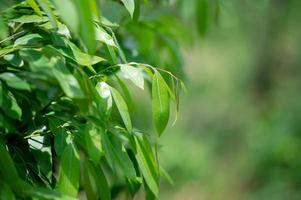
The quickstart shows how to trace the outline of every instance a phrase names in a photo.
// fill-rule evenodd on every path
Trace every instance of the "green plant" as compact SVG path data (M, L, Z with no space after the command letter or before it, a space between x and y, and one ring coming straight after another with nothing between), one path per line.
M164 173L157 160L157 138L162 134L169 120L170 100L178 106L179 89L183 83L167 70L140 63L146 61L152 64L165 64L180 75L180 64L172 58L179 58L175 41L167 37L172 35L168 28L168 23L152 20L138 23L140 0L127 0L107 2L102 1L99 5L93 0L27 0L8 8L2 12L0 20L1 34L0 67L0 199L7 199L70 199L85 195L90 199L111 199L121 188L133 196L143 184L147 199L155 199L159 192L159 179ZM147 134L133 127L127 105L131 99L124 79L128 79L139 88L151 87L153 118L157 134ZM120 25L111 22L100 13L99 7L111 4L118 7ZM149 41L138 35L137 40L140 44L141 55L135 58L131 56L131 52L136 50L135 46L131 48L124 46L124 40L138 33L139 29ZM154 42L163 41L160 51L167 52L167 56L156 59L148 55ZM124 15L122 2L132 18ZM178 68L171 68L172 64L177 64ZM172 18L165 18L166 22ZM133 61L128 63L127 58ZM154 25L158 27L154 31ZM145 87L144 82L149 83Z

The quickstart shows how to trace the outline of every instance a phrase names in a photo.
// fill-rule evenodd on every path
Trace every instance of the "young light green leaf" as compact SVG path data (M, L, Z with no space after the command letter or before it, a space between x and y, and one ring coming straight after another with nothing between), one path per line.
M52 57L50 61L52 64L53 62L52 72L53 74L56 78L63 90L66 94L68 96L71 98L78 98L80 99L84 97L84 93L83 93L79 84L76 78L73 76L65 65L63 59Z
M106 44L113 47L117 48L117 47L112 37L112 36L109 35L104 29L97 25L95 27L96 40L97 40Z
M79 185L80 171L80 158L78 153L74 145L72 144L68 144L63 153L60 160L60 172L59 176L57 189L63 194L69 195L69 196L73 197L77 197Z
M133 0L121 0L125 7L128 11L132 18L133 18L135 7L135 1Z
M169 97L168 92L167 85L165 81L158 71L157 70L154 74L152 82L152 106L153 118L155 125L157 131L159 135L160 136L164 130L168 122L169 118Z
M121 95L115 88L111 87L110 88L111 92L115 103L123 121L125 125L125 126L130 133L132 129L131 119L129 113L128 108L126 104L126 103Z
M144 146L141 142L136 136L135 138L136 150L137 150L136 154L136 158L139 166L139 168L147 185L152 192L155 196L158 196L159 191L158 182L158 176L156 172L156 170L151 157L149 157L149 153L147 151L144 147Z
M25 80L23 80L17 76L13 73L7 72L0 74L0 79L4 81L9 87L21 90L31 91L30 86Z
M39 16L42 16L42 13L38 5L35 1L36 0L26 0L27 4L29 4L33 9Z
M144 80L143 75L139 68L136 68L128 64L119 64L122 75L123 73L124 78L129 79L137 86L142 89L144 89Z

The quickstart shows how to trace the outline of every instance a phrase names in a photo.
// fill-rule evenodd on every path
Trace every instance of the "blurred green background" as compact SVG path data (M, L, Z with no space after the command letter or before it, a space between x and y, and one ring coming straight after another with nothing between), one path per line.
M282 200L301 199L301 161L300 157L301 143L301 29L301 2L297 0L284 1L280 0L233 0L221 2L219 22L210 28L209 32L204 39L200 39L192 45L181 45L184 53L187 93L182 95L181 102L181 109L178 121L175 126L170 127L160 142L161 146L160 160L162 164L173 179L173 185L162 181L161 200L178 200L253 199L259 200L264 199Z

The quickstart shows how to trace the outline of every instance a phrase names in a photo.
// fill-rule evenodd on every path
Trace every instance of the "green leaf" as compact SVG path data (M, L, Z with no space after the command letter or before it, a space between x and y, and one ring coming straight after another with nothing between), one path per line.
M6 183L4 182L0 182L0 199L3 200L15 200L15 197L13 193Z
M91 10L91 0L74 0L78 16L79 16L79 24L80 30L79 28L79 33L83 42L87 48L89 53L93 55L96 49L95 36L95 27Z
M21 90L31 91L30 86L25 80L23 80L17 76L13 73L7 72L0 74L0 79L4 81L9 87Z
M0 174L2 179L14 192L23 193L23 191L27 189L23 182L19 177L15 166L13 161L7 150L5 148L1 142L0 143Z
M62 19L66 24L74 33L78 33L79 25L79 21L77 13L76 8L73 1L71 0L63 0L65 1L59 0L53 0L58 12L59 12L60 16ZM68 10L68 12L65 11Z
M54 58L51 58L50 62L53 63L52 72L54 76L55 76L61 87L67 96L71 98L80 98L78 99L84 98L84 93L83 93L79 84L77 80L71 73L65 65L65 63L63 59L61 59L53 57Z
M130 133L132 129L131 119L129 113L128 108L122 96L121 95L115 88L111 87L110 88L111 92L115 103L123 121L125 125L125 126Z
M18 54L7 54L3 56L3 60L4 59L8 62L14 66L19 67L23 66L24 64L23 60L22 60Z
M124 78L129 79L137 86L142 89L144 89L144 80L143 75L140 69L138 68L136 68L128 64L119 64L122 75L123 73Z
M1 109L3 109L6 115L14 119L16 119L20 120L22 115L22 111L12 93L7 90L2 84L0 81L0 105Z
M30 34L23 36L19 38L14 42L14 46L25 45L35 45L42 41L43 39L43 37L41 35L37 34Z
M38 3L43 10L49 18L51 22L54 29L57 29L57 23L56 18L50 6L50 4L48 0L37 0Z
M42 13L39 7L35 1L36 0L26 0L27 4L29 4L33 9L39 16L42 16Z
M111 35L108 34L104 29L97 25L95 27L96 40L97 40L104 43L105 44L106 44L113 47L117 48L117 47Z
M100 159L103 154L102 146L101 141L101 135L100 131L102 131L98 128L97 128L91 124L88 123L85 127L85 133L84 131L85 139L85 147L87 151L89 157L93 162L98 163Z
M60 171L57 188L62 194L64 194L68 195L72 197L77 197L79 185L80 171L80 158L78 153L74 145L72 144L68 144L68 145L65 149L61 157L60 164Z
M24 23L22 24L31 23L41 23L49 21L49 19L50 18L36 15L22 15L22 16L9 20L11 21L19 23Z
M157 131L159 135L160 136L164 130L168 122L169 118L169 99L168 90L166 85L167 85L165 81L158 71L157 70L154 74L152 82L152 106L153 118L155 125Z
M128 11L132 18L133 18L135 7L135 1L133 0L121 0L125 7Z
M110 166L116 173L120 172L125 176L128 178L135 178L136 174L134 166L123 146L119 139L111 133L107 132L103 132L102 135L102 142L105 154L105 156Z
M158 196L159 191L158 182L158 177L154 163L151 159L149 150L145 149L145 145L136 137L135 138L136 150L137 150L136 154L136 158L139 166L139 168L144 178L147 185L152 192L155 196Z
M105 200L110 200L111 198L110 189L108 183L101 167L89 162L88 160L85 160L84 165L83 178L84 176L84 186L87 197L87 199L96 200L100 198L100 199Z
M208 28L209 9L209 5L208 0L198 0L197 3L196 8L196 12L197 18L196 20L198 31L201 36L205 36L207 32Z

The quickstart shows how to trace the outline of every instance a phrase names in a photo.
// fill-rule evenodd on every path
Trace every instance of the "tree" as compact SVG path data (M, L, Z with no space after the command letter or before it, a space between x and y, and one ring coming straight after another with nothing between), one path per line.
M0 80L0 197L4 199L74 199L82 193L89 199L112 199L120 187L133 196L143 184L147 199L155 199L159 192L159 179L164 173L157 160L157 139L163 132L169 120L170 101L178 107L179 92L182 82L167 69L181 75L180 58L175 37L170 30L172 18L167 18L138 21L140 4L138 0L107 1L79 0L27 0L6 9L2 12L0 20L1 34L0 65L1 65ZM153 119L157 134L147 134L133 127L128 107L130 97L125 78L141 89L151 87ZM114 23L101 14L99 7L112 7L100 10L104 12L115 10L120 24ZM154 44L159 47L157 56L150 54ZM128 41L132 36L139 45L138 49L134 42ZM132 52L139 51L139 56L134 57ZM166 69L151 66L166 65ZM138 61L146 61L150 64L144 64ZM124 13L125 8L130 15Z

